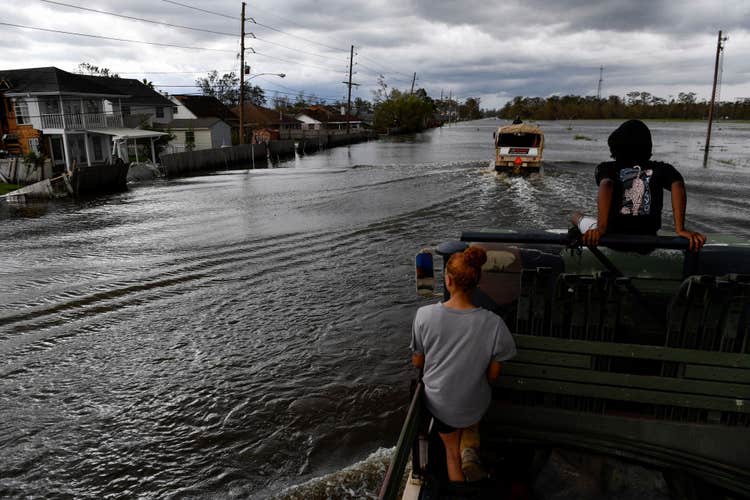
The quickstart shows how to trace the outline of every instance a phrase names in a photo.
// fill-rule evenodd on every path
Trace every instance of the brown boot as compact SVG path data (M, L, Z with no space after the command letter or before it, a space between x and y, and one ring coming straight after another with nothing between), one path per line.
M487 477L487 473L481 463L479 455L479 448L480 442L479 438L478 425L476 424L462 430L460 447L461 453L461 467L467 482L477 481Z

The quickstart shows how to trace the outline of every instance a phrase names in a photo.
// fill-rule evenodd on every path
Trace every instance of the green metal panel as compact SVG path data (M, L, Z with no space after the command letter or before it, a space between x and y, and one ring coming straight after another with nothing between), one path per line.
M734 382L744 384L750 384L750 370L738 368L728 368L716 366L706 366L687 364L684 369L684 377L688 379L713 380L719 381Z
M499 378L494 385L504 388L525 391L534 391L575 396L581 396L624 401L678 406L688 408L697 408L750 414L750 399L717 397L677 393L622 387L596 385L566 381L548 380L509 376Z
M666 468L680 467L709 481L747 496L747 486L750 482L750 448L747 444L748 428L678 422L664 420L635 418L618 415L599 415L559 409L534 407L510 406L496 402L490 408L482 422L483 429L493 430L483 433L483 441L490 445L496 440L525 438L539 443L581 448L610 455L620 456Z
M662 392L674 392L689 395L704 395L740 399L750 402L750 385L736 383L696 380L677 378L617 373L553 366L543 366L518 363L515 360L504 367L503 374L523 378L544 379L563 381L581 382L582 384L645 389Z
M612 343L520 335L514 335L517 346L521 349L531 349L586 354L605 355L619 357L681 362L699 364L741 368L750 368L750 354L714 352L677 348L631 344L616 344Z
M517 356L506 366L506 369L517 363L530 363L548 365L555 365L579 368L591 368L591 356L582 354L577 354L543 351L523 350L518 352Z

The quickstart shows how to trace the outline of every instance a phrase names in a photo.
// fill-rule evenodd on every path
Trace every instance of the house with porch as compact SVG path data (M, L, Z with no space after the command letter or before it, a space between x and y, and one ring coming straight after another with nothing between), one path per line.
M134 80L118 81L114 78L92 77L70 73L55 67L43 67L26 69L0 70L0 90L4 113L0 121L3 127L3 133L0 137L0 150L7 144L16 144L20 154L32 153L50 158L53 166L53 174L72 170L74 165L86 166L111 164L116 156L128 163L128 141L148 141L151 145L152 160L156 162L153 141L165 133L140 129L126 123L123 112L142 98L134 92L128 92L135 89ZM165 99L168 108L171 116L171 103Z

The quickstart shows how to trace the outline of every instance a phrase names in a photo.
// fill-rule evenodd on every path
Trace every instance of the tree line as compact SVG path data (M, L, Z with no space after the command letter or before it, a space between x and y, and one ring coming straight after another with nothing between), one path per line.
M632 91L624 97L612 96L601 98L573 95L544 97L527 97L517 96L500 109L484 110L484 116L498 116L505 119L511 119L517 116L529 119L544 120L571 119L704 119L708 117L710 103L705 100L697 100L695 92L681 92L675 97L665 99L646 92ZM715 118L742 120L750 119L750 99L743 99L732 102L719 102L715 108Z

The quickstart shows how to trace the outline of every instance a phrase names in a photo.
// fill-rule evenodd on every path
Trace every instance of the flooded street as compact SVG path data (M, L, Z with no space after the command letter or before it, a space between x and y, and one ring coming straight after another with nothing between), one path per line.
M394 446L405 411L409 383L408 344L413 313L421 303L415 296L412 261L418 249L458 237L463 229L567 227L567 214L576 209L595 210L594 166L609 159L606 138L620 121L541 122L546 135L544 172L526 178L497 175L491 167L493 130L502 122L490 119L447 126L408 138L392 138L324 151L258 170L235 170L132 186L126 193L92 199L20 206L0 205L0 450L0 497L265 497L366 459L379 448ZM654 159L673 163L686 178L688 197L687 228L711 234L720 233L750 238L750 123L716 123L711 162L703 168L704 122L648 122L654 138ZM365 461L359 469L363 477L382 472ZM664 229L672 228L670 204L665 200ZM373 492L364 479L357 497Z

